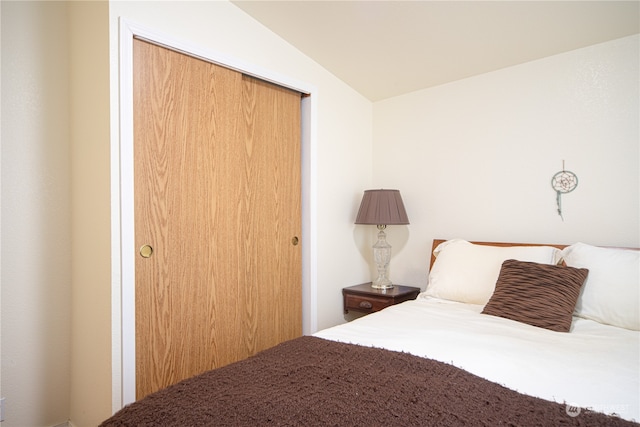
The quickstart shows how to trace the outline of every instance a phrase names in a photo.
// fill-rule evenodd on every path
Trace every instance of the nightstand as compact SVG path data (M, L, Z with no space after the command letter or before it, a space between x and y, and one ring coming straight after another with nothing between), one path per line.
M383 290L379 289L375 289L371 287L371 282L370 282L342 289L344 314L353 311L364 313L370 313L379 311L389 306L394 305L409 300L415 299L420 292L420 288L407 286L397 285L390 289Z

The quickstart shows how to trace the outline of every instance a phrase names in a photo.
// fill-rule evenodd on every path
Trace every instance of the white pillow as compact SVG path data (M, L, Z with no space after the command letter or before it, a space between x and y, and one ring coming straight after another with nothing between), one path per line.
M485 305L493 294L502 264L505 260L510 259L548 264L556 264L559 259L560 249L548 246L511 246L505 247L477 245L464 240L454 239L442 243L433 251L436 258L429 274L429 279L426 291L426 295L444 299L474 304Z
M564 249L562 253L565 262L568 266L580 268L587 268L589 272L576 306L575 315L602 323L634 330L640 330L640 251L626 249L606 248L592 246L582 243L577 243Z

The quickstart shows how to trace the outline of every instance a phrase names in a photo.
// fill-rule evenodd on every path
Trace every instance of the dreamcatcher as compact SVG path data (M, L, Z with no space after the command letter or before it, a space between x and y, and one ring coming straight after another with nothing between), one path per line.
M557 211L559 216L563 219L562 213L561 196L572 191L577 187L578 183L578 177L572 172L564 170L564 160L563 162L563 170L555 174L552 178L551 183L552 187L556 192Z

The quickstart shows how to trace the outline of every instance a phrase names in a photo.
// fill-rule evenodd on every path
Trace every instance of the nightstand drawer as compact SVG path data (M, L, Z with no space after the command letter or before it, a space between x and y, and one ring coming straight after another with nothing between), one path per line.
M368 313L382 310L382 309L394 304L393 300L386 298L377 298L368 296L356 295L345 295L345 310L348 311L350 310Z

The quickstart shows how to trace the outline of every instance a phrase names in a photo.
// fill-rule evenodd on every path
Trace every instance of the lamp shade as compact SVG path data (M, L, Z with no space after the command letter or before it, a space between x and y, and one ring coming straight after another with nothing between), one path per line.
M365 190L363 198L356 219L355 224L379 225L402 225L409 224L408 218L399 190L378 189L376 190Z

